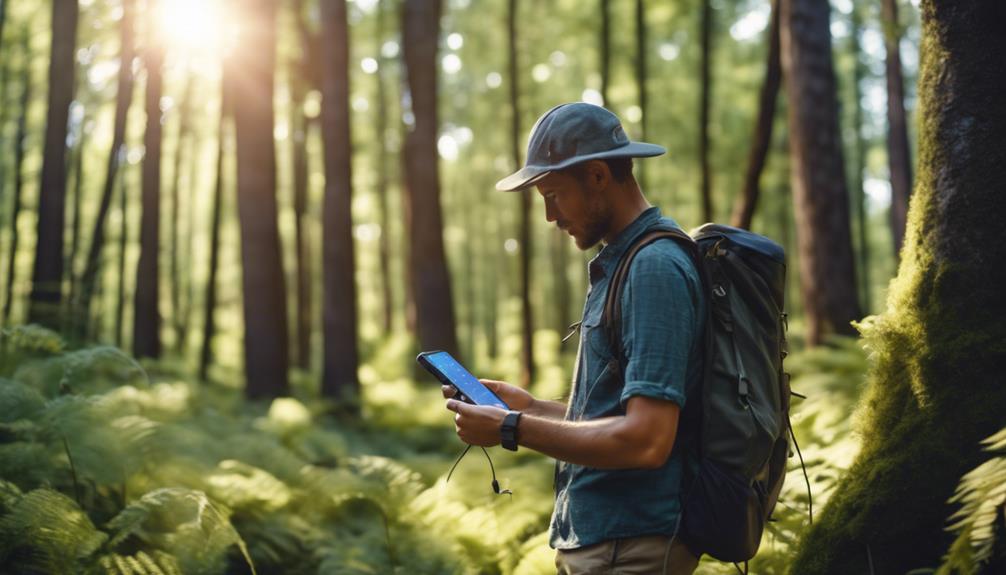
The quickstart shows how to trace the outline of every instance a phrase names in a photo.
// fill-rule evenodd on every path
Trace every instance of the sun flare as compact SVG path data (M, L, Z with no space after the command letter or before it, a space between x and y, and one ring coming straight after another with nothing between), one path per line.
M172 0L161 2L157 20L164 40L169 49L180 50L194 57L217 57L227 48L224 16L220 0Z

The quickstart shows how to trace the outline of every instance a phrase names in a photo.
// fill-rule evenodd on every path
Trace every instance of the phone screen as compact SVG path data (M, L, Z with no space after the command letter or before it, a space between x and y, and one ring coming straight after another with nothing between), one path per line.
M486 387L473 375L469 372L454 358L447 352L440 351L427 354L421 354L430 367L443 376L443 380L453 385L462 393L478 405L490 405L509 410L508 405Z

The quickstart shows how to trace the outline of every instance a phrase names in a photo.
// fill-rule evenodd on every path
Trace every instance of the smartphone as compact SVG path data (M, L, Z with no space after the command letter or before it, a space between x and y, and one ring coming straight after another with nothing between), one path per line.
M429 371L440 381L457 389L461 400L476 405L488 405L510 410L509 406L493 392L484 385L447 352L443 351L421 352L416 359L419 364Z

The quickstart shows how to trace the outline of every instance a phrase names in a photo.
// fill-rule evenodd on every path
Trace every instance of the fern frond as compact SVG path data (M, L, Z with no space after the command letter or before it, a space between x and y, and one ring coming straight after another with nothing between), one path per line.
M50 355L57 354L63 351L65 347L65 343L58 333L54 331L37 324L14 326L0 330L0 342L5 348L8 354L41 354Z
M89 518L72 499L58 492L43 488L29 492L14 503L7 514L0 518L0 556L26 557L44 572L61 573L76 572L79 561L92 555L107 539L107 535L97 530Z
M254 507L266 511L274 511L286 505L291 500L291 491L286 485L264 470L235 460L223 460L218 466L217 470L207 478L210 494L217 500L222 502L232 509L238 510L248 507Z
M983 565L993 560L996 548L1003 546L1003 539L1006 535L1006 525L1002 522L1006 514L1006 427L999 432L983 441L985 450L993 454L991 458L963 476L950 503L960 504L960 508L951 515L948 530L959 532L944 561L939 573L975 572ZM1006 560L1000 557L999 561Z
M16 441L17 442L0 444L0 476L26 490L38 487L52 478L54 472L53 457L48 448L40 443Z
M19 501L23 494L17 485L6 480L0 479L0 514L6 514L10 508L12 508L17 501Z
M221 572L225 566L226 552L231 545L237 545L254 572L254 567L248 554L246 545L229 520L228 511L213 503L203 492L178 488L164 488L148 493L128 506L107 524L115 533L111 541L111 546L117 546L130 537L135 537L148 545L166 552L177 558L182 571L196 574Z
M38 391L17 381L0 378L0 422L9 423L24 419L33 419L39 415L44 407L45 399Z
M176 558L164 552L155 550L150 553L141 550L134 555L128 556L112 553L100 557L96 568L90 571L90 575L183 575Z

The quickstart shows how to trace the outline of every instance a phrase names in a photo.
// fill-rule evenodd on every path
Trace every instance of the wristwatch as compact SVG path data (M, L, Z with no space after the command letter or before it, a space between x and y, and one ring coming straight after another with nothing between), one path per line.
M518 444L518 422L523 412L517 411L508 411L500 427L501 439L501 444L503 448L512 451L516 451Z

